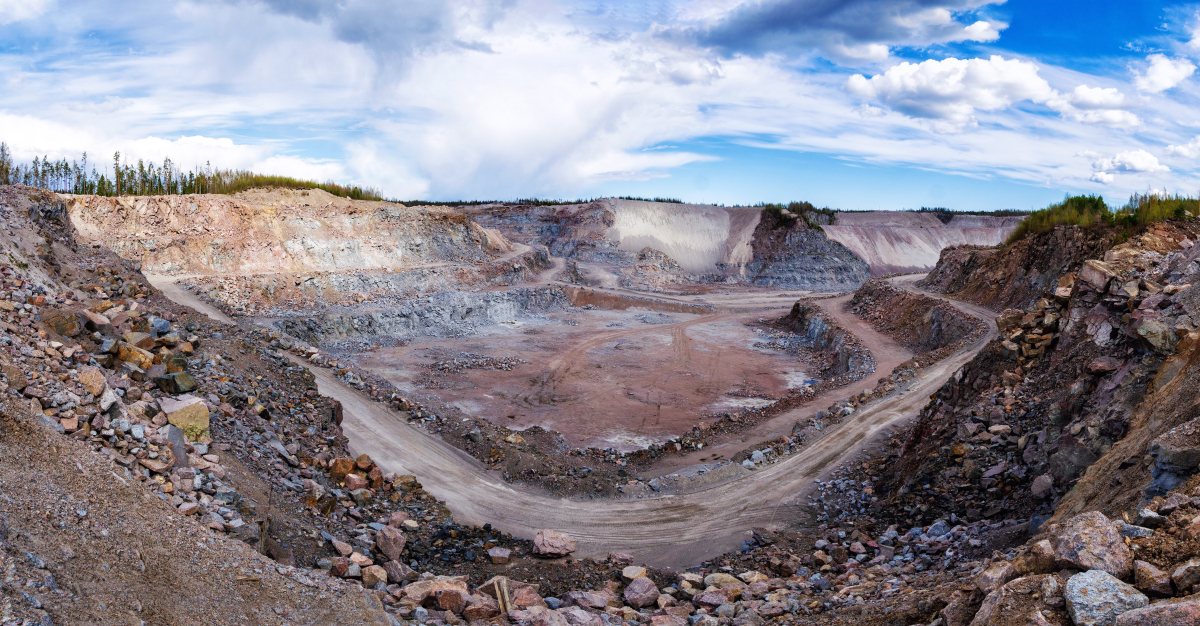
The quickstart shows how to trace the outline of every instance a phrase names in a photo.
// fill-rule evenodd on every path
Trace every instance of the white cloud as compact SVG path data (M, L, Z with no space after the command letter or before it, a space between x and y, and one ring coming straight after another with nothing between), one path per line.
M1146 58L1151 63L1144 73L1135 73L1135 84L1140 90L1154 93L1158 93L1173 88L1195 72L1196 67L1191 61L1181 58L1171 59L1162 54L1153 54Z
M1104 157L1096 158L1092 163L1093 174L1089 180L1106 184L1113 182L1115 178L1114 173L1164 173L1170 171L1168 167L1161 165L1156 157L1143 149L1138 149L1121 152L1112 157ZM1082 152L1077 155L1091 157L1096 153Z
M1038 67L1031 63L994 55L987 59L961 59L929 60L917 64L905 62L889 68L886 72L868 79L862 75L851 76L845 84L849 92L863 99L877 100L906 115L933 120L939 130L957 131L976 124L975 112L1005 109L1018 101L1046 102L1057 95L1048 83L1038 75Z
M1053 97L1047 102L1048 106L1067 118L1079 122L1091 124L1099 124L1119 128L1129 128L1141 125L1140 117L1123 108L1130 106L1128 98L1116 88L1093 88L1086 85L1079 85L1071 92Z
M1200 136L1197 136L1187 143L1182 145L1169 145L1166 149L1167 155L1189 158L1193 158L1200 157Z
M40 17L48 10L53 0L0 0L0 24L6 24Z
M1078 85L1070 95L1070 102L1076 107L1082 109L1114 109L1126 106L1126 96L1115 88L1103 88L1099 87L1093 88L1086 85Z

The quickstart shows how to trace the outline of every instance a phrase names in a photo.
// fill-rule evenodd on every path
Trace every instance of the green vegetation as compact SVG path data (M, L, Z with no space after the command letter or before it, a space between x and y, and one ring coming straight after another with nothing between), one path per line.
M1107 205L1101 196L1069 196L1062 202L1032 213L1011 233L1005 243L1010 244L1030 235L1046 233L1059 226L1072 225L1087 228L1113 227L1118 229L1117 240L1122 241L1145 230L1149 225L1171 219L1187 219L1200 213L1200 199L1176 195L1146 193L1133 195L1125 206L1114 212Z
M944 224L949 223L955 215L965 215L986 216L1003 217L1026 216L1031 213L1027 211L1011 210L1005 210L985 211L955 210L943 207L922 207L918 210L906 209L906 211L913 212L932 213Z
M233 194L253 188L276 187L294 189L321 189L338 196L361 200L382 200L380 192L375 189L337 184L331 181L323 183L283 176L264 175L242 170L213 170L211 165L184 172L168 158L160 165L138 159L136 166L122 160L119 152L114 154L111 175L106 165L104 173L98 173L94 165L89 169L87 154L83 154L80 161L52 161L48 158L36 158L28 165L14 164L7 145L0 142L0 184L23 184L59 193L90 194L106 196L125 196L199 194Z
M762 208L763 218L773 223L773 228L793 228L798 220L802 219L809 228L819 228L821 221L818 215L826 216L830 225L836 223L836 210L828 208L818 208L806 201L798 202L794 201L785 205L781 203L761 203L755 206ZM793 215L783 214L784 209Z

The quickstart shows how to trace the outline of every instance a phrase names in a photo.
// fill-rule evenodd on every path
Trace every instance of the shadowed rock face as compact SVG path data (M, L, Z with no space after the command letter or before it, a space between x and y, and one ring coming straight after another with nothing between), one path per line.
M955 216L946 224L932 214L904 212L873 212L869 213L839 213L835 224L821 227L831 240L842 244L869 265L871 274L876 276L897 273L927 272L936 265L942 250L948 247L960 245L993 246L1000 244L1023 218L1016 217Z

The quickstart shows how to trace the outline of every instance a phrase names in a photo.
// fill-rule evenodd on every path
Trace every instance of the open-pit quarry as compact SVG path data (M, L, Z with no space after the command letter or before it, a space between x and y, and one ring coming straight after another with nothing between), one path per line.
M930 268L943 244L997 244L1015 224L1012 219L971 218L968 226L920 214L791 214L754 209L615 200L560 206L415 207L344 199L320 191L258 190L227 197L64 198L65 209L81 241L111 249L140 268L167 296L223 319L271 333L272 344L315 372L322 393L340 400L351 449L367 453L385 469L414 474L460 518L526 536L543 527L562 528L578 537L583 554L621 548L657 562L681 565L737 546L751 527L820 517L801 504L812 481L906 418L987 336L984 308L959 303L961 318L975 325L940 345L918 345L850 310L849 295L873 274ZM900 297L915 298L912 278L887 283Z
M844 214L612 201L556 206L415 207L340 199L318 192L262 190L230 196L95 198L0 186L0 347L0 621L6 623L241 623L251 614L261 623L548 626L791 626L924 624L1002 626L1080 624L1090 598L1127 598L1118 624L1195 624L1199 420L1195 406L1200 226L1187 215L1130 231L1119 224L1059 227L996 247L1012 220L955 222L961 215ZM923 275L929 250L943 244L935 269Z

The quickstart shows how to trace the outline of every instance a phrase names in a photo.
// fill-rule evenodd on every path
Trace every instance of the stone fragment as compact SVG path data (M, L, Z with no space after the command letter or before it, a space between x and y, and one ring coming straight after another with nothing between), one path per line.
M1077 276L1095 290L1102 293L1106 291L1109 281L1116 277L1116 272L1107 264L1101 261L1095 260L1089 260L1084 263Z
M331 539L330 543L339 554L344 557L349 557L353 552L353 547L349 544L336 539Z
M1077 574L1068 580L1063 595L1069 613L1076 626L1111 626L1122 613L1147 606L1149 599L1134 587L1123 582L1106 572L1098 569Z
M740 581L735 577L733 575L721 572L715 572L717 573L710 574L704 578L704 584L709 587L714 586L719 587L723 587L728 585L740 583Z
M152 354L145 350L124 342L120 342L117 347L117 358L122 361L130 363L143 370L148 369L154 364L154 358Z
M191 392L199 387L192 375L186 371L176 372L154 377L153 381L162 391L172 394L179 394Z
M106 387L106 380L102 371L95 367L85 366L81 366L78 371L79 382L86 392L97 398L102 395Z
M1149 595L1168 596L1172 595L1172 581L1168 574L1151 564L1144 561L1134 560L1134 585L1141 591Z
M370 589L380 582L386 583L388 579L387 571L382 567L378 565L371 565L362 569L362 579L364 588Z
M1171 578L1176 587L1181 590L1188 590L1200 582L1200 558L1194 558L1178 565L1171 573Z
M660 593L653 581L643 576L635 579L624 589L624 598L629 605L637 609L654 606Z
M354 463L353 459L345 458L335 458L330 465L330 477L335 480L343 480L354 470Z
M1034 498L1043 499L1052 495L1053 479L1049 474L1042 474L1035 478L1031 486L1031 492Z
M1119 578L1128 578L1132 571L1133 557L1114 524L1101 513L1093 511L1076 516L1052 531L1050 539L1058 566L1084 570L1101 570Z
M576 547L575 541L570 535L556 530L545 529L538 531L534 539L533 554L539 556L551 558L563 557L575 551Z
M1116 619L1115 626L1194 626L1200 623L1200 599L1192 599L1170 604L1158 604L1129 611L1122 614Z
M1017 577L1017 573L1012 563L1005 561L999 561L993 563L983 572L978 575L975 581L978 588L986 594L995 590Z
M497 546L487 550L487 554L492 564L507 564L511 557L511 552L509 549Z
M361 489L368 487L368 483L365 478L356 474L349 474L345 476L345 488L350 491Z
M169 423L181 429L186 436L194 442L208 437L209 421L210 416L208 408L200 398L193 396L183 396L176 398L160 398L160 405Z
M630 565L622 569L622 577L627 581L631 581L638 578L646 576L646 571L644 567Z
M418 579L419 575L413 570L401 562L397 561L389 561L381 565L387 573L389 582L397 584L414 581Z
M377 532L375 540L377 549L391 560L396 561L400 560L403 551L407 540L404 534L399 530L390 526L385 526Z

